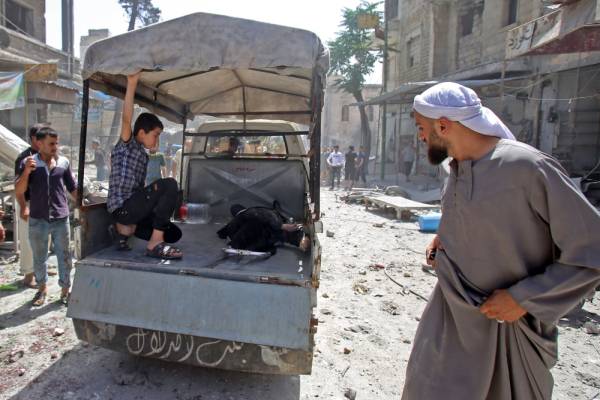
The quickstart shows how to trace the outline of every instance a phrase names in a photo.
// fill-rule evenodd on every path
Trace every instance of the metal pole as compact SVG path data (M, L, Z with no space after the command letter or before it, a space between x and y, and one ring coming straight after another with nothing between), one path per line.
M78 172L77 199L77 204L80 208L83 204L83 193L84 177L87 131L89 100L89 79L83 81L82 105L81 110L81 120L80 143L79 151Z
M28 133L28 126L29 118L28 112L29 114L28 99L28 87L27 80L25 76L25 74L23 74L23 78L24 100L24 136L23 136L27 141Z
M384 12L384 39L383 62L383 93L385 94L387 91L388 69L388 1L385 1ZM387 110L387 104L384 99L383 106L383 118L381 126L382 133L381 134L381 173L380 177L382 181L385 179L386 150Z

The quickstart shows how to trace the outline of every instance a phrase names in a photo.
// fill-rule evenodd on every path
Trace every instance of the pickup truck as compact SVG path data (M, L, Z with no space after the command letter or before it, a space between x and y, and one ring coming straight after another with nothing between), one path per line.
M317 235L322 229L319 220L319 173L320 119L328 54L314 34L296 29L208 14L194 14L97 42L87 50L85 62L81 144L82 154L86 150L88 98L90 87L122 98L126 74L143 69L135 101L150 111L183 125L182 161L178 178L184 205L200 204L206 213L202 222L173 219L184 235L177 245L184 252L183 260L163 261L144 256L144 242L134 242L132 252L118 251L108 231L113 222L104 204L84 205L80 194L76 230L77 256L76 271L67 314L73 321L78 339L125 353L206 367L274 374L310 374L317 322L313 314L319 283L321 252ZM273 256L259 257L226 254L226 242L215 233L230 219L229 207L233 204L270 207L277 200L284 216L304 226L312 244L306 252L292 246L281 246ZM198 114L216 117L193 130L186 129L187 122ZM240 144L234 154L223 152L231 137ZM85 164L80 153L78 180L83 181Z

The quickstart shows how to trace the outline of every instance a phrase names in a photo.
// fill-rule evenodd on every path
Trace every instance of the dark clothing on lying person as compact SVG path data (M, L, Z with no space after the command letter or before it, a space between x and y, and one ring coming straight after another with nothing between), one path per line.
M293 232L287 232L282 229L282 225L287 222L278 210L276 206L272 209L264 207L257 207L245 208L240 205L235 205L230 209L234 218L228 224L217 232L218 236L223 239L230 238L230 246L235 249L265 252L276 253L276 246L287 243L298 247L305 233L301 228Z

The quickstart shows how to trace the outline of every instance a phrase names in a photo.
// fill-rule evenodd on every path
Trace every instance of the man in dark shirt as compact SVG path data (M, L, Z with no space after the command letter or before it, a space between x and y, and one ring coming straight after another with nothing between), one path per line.
M17 226L17 236L19 244L19 255L20 271L24 276L23 282L24 286L31 288L35 288L35 275L33 271L33 262L29 238L28 228L29 208L27 203L29 200L29 193L27 192L20 196L15 196L18 207L17 213L21 218ZM34 124L29 131L30 147L20 153L15 162L15 179L22 173L21 165L24 159L38 153L38 144L36 140L36 135L39 130L48 126L45 124Z
M33 300L33 306L42 306L45 302L47 291L47 279L48 237L50 235L58 262L59 282L61 293L60 301L66 305L70 289L71 255L69 249L70 242L68 194L76 198L76 184L71 171L68 159L58 155L58 134L53 129L45 127L39 130L35 136L39 146L39 153L28 157L22 161L21 174L17 180L15 190L18 195L23 195L29 190L30 196L29 236L32 251L35 277L38 284L38 290Z
M106 156L104 150L101 148L99 139L94 139L92 142L92 148L94 151L94 164L96 168L96 181L105 181L107 178L107 173Z
M368 166L368 161L365 147L364 146L360 146L359 151L357 158L357 175L356 179L357 181L362 180L366 185L366 177Z
M126 92L123 107L121 136L111 155L111 167L107 208L115 220L117 231L120 236L119 249L128 250L127 238L135 233L137 224L148 219L152 219L153 230L146 246L146 255L162 259L178 259L182 257L181 250L166 243L165 232L172 226L170 219L176 208L178 187L176 181L172 178L159 179L148 186L144 187L149 157L145 151L157 147L159 136L164 126L155 114L143 113L136 120L132 130L133 105L135 92L141 73L136 74L128 76Z

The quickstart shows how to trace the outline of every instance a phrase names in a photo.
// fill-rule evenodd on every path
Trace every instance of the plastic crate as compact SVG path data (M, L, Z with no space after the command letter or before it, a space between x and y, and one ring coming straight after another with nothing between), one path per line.
M420 216L418 220L419 222L420 231L425 232L437 232L440 222L442 214L440 213L432 213Z

